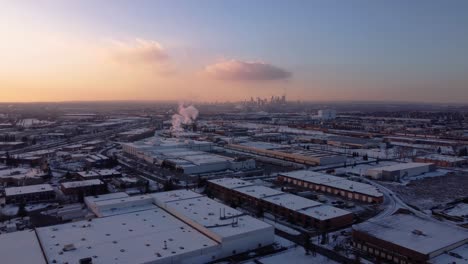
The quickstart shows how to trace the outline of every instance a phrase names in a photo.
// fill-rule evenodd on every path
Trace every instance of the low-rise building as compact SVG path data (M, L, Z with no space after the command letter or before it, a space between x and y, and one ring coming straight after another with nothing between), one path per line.
M383 194L375 187L369 184L348 180L344 178L322 173L305 170L299 170L301 171L296 171L284 173L280 173L277 178L278 182L290 184L298 187L306 189L330 194L343 197L347 199L370 203L383 203Z
M61 183L61 191L66 195L71 196L74 198L78 198L91 195L97 195L102 194L107 192L107 188L105 183L98 179L91 179L93 180L74 181Z
M398 263L402 264L419 263L438 263L431 260L444 253L462 246L468 242L468 232L463 229L448 225L429 219L422 219L412 215L402 214L397 214L376 220L370 220L360 224L353 226L353 244L356 249L375 258L377 263Z
M412 160L416 162L427 163L431 163L441 167L459 167L468 164L468 160L465 158L445 155L435 154L428 154L430 155L416 157Z
M37 185L33 185L17 187L13 187L5 188L5 200L7 204L21 204L33 202L37 203L42 202L50 201L55 199L55 192L53 188L50 184L39 184Z
M208 181L208 192L231 204L255 209L256 213L269 212L278 217L283 218L288 221L307 227L313 227L322 230L328 230L343 227L352 224L353 220L353 214L345 210L330 206L308 199L263 186L259 186L240 179L230 178L223 178Z
M38 239L34 230L26 230L22 231L0 234L0 259L2 264L12 264L27 263L42 264L46 264L42 250Z
M402 178L407 177L411 177L423 174L429 172L433 171L436 169L434 164L430 163L419 163L413 162L411 163L404 163L387 166L382 167L374 168L367 170L366 175L372 178L377 179L392 181L397 181Z
M140 263L164 264L169 263L204 263L217 259L220 246L219 243L202 234L192 227L161 209L156 207L154 209L93 219L92 221L83 221L38 228L37 233L48 263L113 263L117 264Z
M157 205L174 215L200 232L221 244L221 251L220 256L224 257L252 250L272 244L274 241L274 228L270 225L237 210L227 206L194 192L186 190L175 191L151 194L154 198Z

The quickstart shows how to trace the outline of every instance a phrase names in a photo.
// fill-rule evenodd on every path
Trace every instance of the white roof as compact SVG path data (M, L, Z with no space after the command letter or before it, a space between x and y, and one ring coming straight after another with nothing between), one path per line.
M33 185L17 187L13 187L5 188L5 195L7 196L24 194L33 193L44 192L49 191L53 191L53 187L49 184L41 184L37 185Z
M155 193L148 194L153 197L157 205L162 206L166 203L168 202L177 201L199 197L202 197L203 195L192 191L184 190L176 190L172 191Z
M351 214L350 212L342 209L327 205L320 205L322 206L311 207L303 210L299 210L298 212L312 217L323 221L328 219L332 219L338 217Z
M84 200L87 203L94 203L100 201L116 199L129 197L129 195L127 193L123 192L115 192L117 193L102 194L104 195L89 196L85 197Z
M250 186L254 185L253 183L239 179L235 178L223 178L219 179L210 180L208 181L228 189L235 189L241 187Z
M461 264L468 264L468 244L464 245L444 253L434 258L429 261L431 264L447 264L449 263L454 264L452 263ZM457 257L457 255L461 257L461 259Z
M318 202L298 196L287 193L283 193L282 195L277 195L269 197L263 198L263 200L277 205L282 206L295 211L302 209L318 206L323 205L319 202Z
M111 175L120 174L117 170L111 169L101 169L96 171L99 175L104 176Z
M97 172L93 171L81 171L76 174L78 174L82 177L86 178L87 177L98 177L100 176Z
M253 185L255 186L249 186L235 189L239 192L256 198L262 198L274 196L283 194L283 192L270 188L263 186L257 186Z
M454 162L460 162L467 161L465 158L453 156L444 155L436 154L430 154L425 156L419 157L421 158L431 160L441 161Z
M352 192L360 193L376 197L380 197L384 195L375 187L369 184L348 180L344 178L331 175L323 173L305 170L298 171L288 172L279 174L287 177L296 179L311 183L318 184Z
M148 195L140 195L136 196L132 196L114 199L103 200L95 202L92 206L97 210L96 214L100 217L105 217L114 215L123 214L157 208L153 203L153 198Z
M415 168L421 167L425 167L431 165L431 163L420 163L413 162L409 163L403 163L392 165L381 167L373 169L371 170L386 171L397 171Z
M205 154L197 155L180 156L180 158L190 162L196 165L210 164L215 163L225 163L231 160L230 158L212 154L206 153Z
M91 179L93 180L76 181L68 182L64 182L60 184L65 188L74 188L87 186L98 185L104 184L101 180L97 179Z
M168 213L161 209L154 209L139 212L94 219L90 221L82 221L53 226L38 228L37 232L49 264L55 260L58 263L78 263L81 258L93 257L93 263L149 263L170 262L178 259L176 257L198 256L204 254L209 254L219 248L218 244ZM74 250L63 251L65 245L73 245ZM166 241L166 250L164 241Z
M27 230L25 231L21 231L3 234L0 235L0 259L2 264L34 263L35 264L46 264L38 239L34 230Z
M426 255L438 250L442 249L462 241L468 242L468 232L462 229L451 226L432 220L426 220L411 215L401 214L397 214L377 220L372 220L353 226L353 229L377 238L415 251Z
M188 222L194 222L206 228L209 231L204 233L220 242L224 239L235 236L242 235L248 236L250 234L262 230L273 234L274 228L270 225L245 214L237 210L215 201L209 198L203 196L195 198L176 201L166 203L164 208L176 215L181 219ZM238 224L233 225L233 221ZM222 220L221 216L225 217Z

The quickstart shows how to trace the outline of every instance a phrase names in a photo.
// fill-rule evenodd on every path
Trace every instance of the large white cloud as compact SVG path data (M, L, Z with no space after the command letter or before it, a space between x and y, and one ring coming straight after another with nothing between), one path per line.
M229 60L225 61L206 66L204 70L205 74L213 78L223 80L246 81L280 80L289 79L292 75L292 73L273 65L267 63L255 61Z

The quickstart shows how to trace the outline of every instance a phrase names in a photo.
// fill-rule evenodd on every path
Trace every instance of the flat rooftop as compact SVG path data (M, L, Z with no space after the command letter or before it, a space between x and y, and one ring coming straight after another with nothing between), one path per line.
M99 185L104 184L101 180L97 179L92 179L94 180L75 181L69 182L64 182L60 184L65 188L75 188L89 186Z
M0 258L2 264L12 264L27 263L42 264L46 264L38 239L34 230L27 230L9 233L0 234Z
M392 165L381 167L379 167L372 170L387 171L398 171L402 170L415 168L428 166L432 163L420 163L413 162L409 163L403 163Z
M460 242L461 241L468 242L468 231L431 220L422 219L411 215L401 214L397 214L377 220L372 220L353 226L354 230L364 233L377 238L412 250L426 255Z
M307 182L326 186L351 192L361 193L367 195L377 197L383 196L383 194L375 187L369 184L353 181L340 177L323 173L305 170L296 171L279 174L280 175L296 179Z
M316 219L322 220L322 221L351 214L350 212L342 209L327 205L320 205L322 206L311 207L306 209L300 210L298 212L312 217Z
M166 203L165 208L177 215L182 219L188 219L202 226L212 232L220 239L239 235L243 235L247 236L252 233L261 230L270 230L272 234L274 228L268 224L245 214L237 210L227 206L209 198L203 196L195 198L176 201Z
M13 187L5 188L5 195L8 196L25 194L36 193L40 192L53 191L53 187L49 184L40 184L38 185L33 185L17 187Z
M446 155L434 154L430 154L428 155L419 157L417 158L422 158L424 159L440 161L453 162L462 162L467 161L467 159L462 157L450 156Z
M204 196L203 195L192 191L184 190L176 190L172 191L155 193L147 194L154 198L157 205L163 206L165 203L169 202L178 201L195 198L200 197Z
M84 198L84 199L86 203L95 203L101 201L116 199L121 198L125 198L130 196L127 193L123 192L115 192L117 193L102 194L104 195L88 196Z
M219 248L219 244L194 229L163 210L158 208L139 212L94 219L90 221L82 221L53 226L38 228L37 232L47 259L48 263L79 263L80 259L91 257L94 263L153 263L177 261L178 257L199 255L214 252ZM68 246L74 250L65 250Z
M264 198L283 194L283 192L268 187L262 186L252 185L254 186L248 186L240 188L236 188L236 191L252 197L259 198L257 199Z
M263 198L263 200L277 205L282 206L295 211L307 208L314 207L322 205L322 203L318 202L298 196L287 193L283 193L282 195L278 195L270 197Z
M249 186L253 186L254 184L250 182L235 178L223 178L219 179L209 180L209 182L210 182L228 189L235 189L241 187Z

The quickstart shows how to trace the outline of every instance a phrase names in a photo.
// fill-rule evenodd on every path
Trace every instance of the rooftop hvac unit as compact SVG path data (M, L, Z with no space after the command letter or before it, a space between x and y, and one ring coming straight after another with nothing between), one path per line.
M74 245L75 244L66 244L65 246L64 244L63 251L71 251L76 249Z
M92 258L90 257L86 257L88 258L83 258L79 260L79 264L92 264Z

